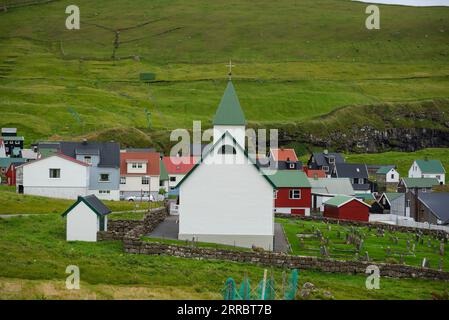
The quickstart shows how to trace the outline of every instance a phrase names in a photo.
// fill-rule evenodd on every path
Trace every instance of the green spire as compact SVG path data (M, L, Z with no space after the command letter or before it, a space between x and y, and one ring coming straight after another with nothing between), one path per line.
M242 110L235 90L233 85L231 81L228 81L228 83L224 93L213 120L213 125L245 125L246 123L244 114Z

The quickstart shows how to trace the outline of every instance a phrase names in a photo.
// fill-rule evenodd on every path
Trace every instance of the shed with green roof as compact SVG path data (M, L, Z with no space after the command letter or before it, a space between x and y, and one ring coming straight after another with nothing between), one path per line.
M370 205L357 198L348 196L338 195L324 202L324 211L323 216L327 218L346 220L363 221L369 221L369 211Z

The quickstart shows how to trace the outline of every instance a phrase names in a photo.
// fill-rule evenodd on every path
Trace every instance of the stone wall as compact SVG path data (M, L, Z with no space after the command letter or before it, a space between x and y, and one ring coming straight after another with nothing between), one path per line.
M281 253L265 252L243 251L225 250L210 248L203 248L191 246L185 246L141 241L134 239L124 239L124 248L125 252L135 254L160 255L166 255L178 257L200 259L224 260L245 263L252 263L270 267L295 268L302 270L314 270L333 273L362 274L366 274L366 267L375 263L359 261L344 261L314 257L289 255ZM439 280L449 281L449 272L445 272L432 269L415 267L397 264L388 264L378 263L381 277L406 278L415 278Z
M440 239L449 238L449 234L442 230L426 229L410 227L404 226L392 225L382 223L346 220L327 218L323 217L311 216L293 215L287 214L277 213L274 215L278 218L299 219L309 221L322 221L327 223L351 226L379 228L389 231L415 233L418 231L422 232L424 234L436 237Z
M147 234L154 230L155 227L164 220L168 212L166 207L160 207L162 208L153 209L149 212L145 214L144 218L141 220L108 220L108 231L101 231L97 233L97 241L108 240L122 240L126 238L135 239L139 239L143 235Z

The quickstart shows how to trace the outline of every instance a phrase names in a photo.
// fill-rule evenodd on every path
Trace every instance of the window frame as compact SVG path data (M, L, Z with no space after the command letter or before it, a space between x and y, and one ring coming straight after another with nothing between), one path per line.
M110 174L108 173L100 173L99 175L99 179L98 181L102 183L106 183L110 182ZM107 176L107 180L102 179L102 176L105 175Z
M150 183L150 177L146 176L142 176L141 179L141 184L144 185L149 185ZM145 183L144 181L145 178Z
M60 179L61 177L61 169L59 168L49 168L49 178L52 179ZM51 173L52 173L52 170L56 170L54 171L58 172L58 176L57 177L53 177Z
M292 200L297 200L301 199L301 189L289 189L289 199ZM299 193L298 194L297 197L295 197L295 192Z

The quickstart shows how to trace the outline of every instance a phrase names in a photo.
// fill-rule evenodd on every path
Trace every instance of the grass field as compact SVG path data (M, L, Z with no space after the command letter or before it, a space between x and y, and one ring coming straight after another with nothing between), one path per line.
M363 258L368 251L370 261L377 262L400 263L402 254L405 264L417 267L422 265L423 258L427 258L431 268L438 269L440 259L443 258L443 270L449 270L449 256L446 252L443 257L439 256L440 241L430 236L422 236L423 242L416 241L415 234L404 233L400 232L385 232L384 236L379 236L376 229L371 229L359 227L355 229L358 235L362 234L363 244L360 250L359 258ZM351 227L332 224L328 225L322 222L282 219L277 219L283 224L287 237L292 248L293 254L312 256L321 256L320 249L324 244L327 247L330 257L335 259L344 260L352 260L356 259L357 245L355 244L346 242L346 235L351 233ZM323 237L328 239L328 244L323 243L322 239L316 235L318 229ZM398 238L397 244L392 238ZM445 243L445 250L449 248ZM407 241L409 241L409 246L407 249ZM391 251L388 255L388 247ZM413 252L413 245L415 245L415 249ZM303 239L301 243L300 237Z
M74 200L69 200L26 195L18 194L15 192L15 188L0 186L0 202L3 206L0 206L0 214L40 214L57 213L61 214L71 206L74 202ZM134 204L126 201L103 201L112 211L130 211L135 209Z
M382 14L382 30L368 31L364 26L366 4L343 0L304 0L260 1L256 4L249 0L217 1L194 0L188 4L181 0L135 1L128 3L116 0L91 2L82 0L77 3L81 12L81 30L68 30L64 28L66 0L29 7L13 8L0 14L0 100L0 126L17 126L28 144L39 139L73 139L82 136L100 139L115 139L129 145L162 145L168 138L167 128L191 128L192 120L203 120L203 126L208 126L224 89L227 70L225 64L232 58L236 66L233 71L236 87L249 124L299 123L327 113L341 106L445 98L449 98L449 74L447 34L449 30L449 8L418 8L394 6L380 6ZM157 81L149 86L138 81L140 72L156 72ZM112 62L115 30L120 30L119 45ZM152 114L152 130L148 129L144 108L148 108ZM69 106L78 113L81 123L68 110Z
M187 259L164 256L150 256L125 254L119 241L93 243L69 242L64 241L64 220L56 214L0 219L0 299L18 298L23 299L96 299L128 298L151 299L161 298L168 299L220 299L220 292L226 279L232 276L238 284L246 273L253 283L259 282L263 274L263 268L253 265L236 263ZM433 292L441 296L449 287L448 282L381 278L381 290L366 290L365 285L366 277L340 274L329 274L300 270L299 285L309 281L319 288L330 291L335 299L432 299ZM65 270L68 265L76 265L80 267L81 290L65 291ZM273 269L275 278L280 286L283 269Z

